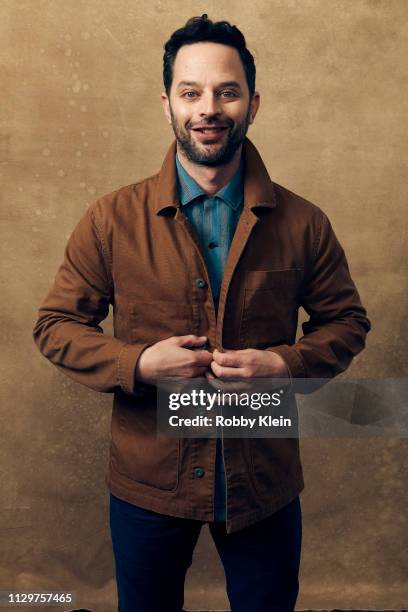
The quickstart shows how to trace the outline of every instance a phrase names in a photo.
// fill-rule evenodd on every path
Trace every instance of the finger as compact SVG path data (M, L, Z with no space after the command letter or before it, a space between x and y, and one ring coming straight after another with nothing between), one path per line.
M205 344L207 340L207 336L199 336L192 334L180 336L174 336L175 342L178 346L187 347L192 347L201 346Z
M211 361L211 370L217 377L225 379L244 378L248 378L248 372L245 368L221 366L215 361Z
M216 348L213 352L213 360L218 364L222 366L239 368L245 366L245 356L240 355L238 351L232 351L234 350L229 351L221 352Z
M197 349L199 350L194 351L193 355L190 357L192 357L194 361L194 365L201 366L209 366L213 358L211 353L209 351L203 350Z

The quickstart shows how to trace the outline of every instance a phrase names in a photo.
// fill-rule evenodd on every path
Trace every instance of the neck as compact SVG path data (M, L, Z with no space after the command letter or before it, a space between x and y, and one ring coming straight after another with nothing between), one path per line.
M237 150L229 163L215 167L206 166L194 163L189 160L177 143L177 153L180 161L187 172L209 196L212 196L228 183L237 171L239 166L242 152L242 144Z

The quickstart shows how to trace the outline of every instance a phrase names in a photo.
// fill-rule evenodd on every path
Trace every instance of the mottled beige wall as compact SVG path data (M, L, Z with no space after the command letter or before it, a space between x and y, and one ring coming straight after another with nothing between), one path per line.
M407 140L407 2L403 0L284 0L183 2L112 0L2 0L0 4L1 76L0 110L2 321L0 488L0 589L75 589L82 605L109 612L115 609L112 554L107 521L107 494L103 478L107 456L111 398L80 387L57 372L37 351L30 336L36 313L60 262L66 240L88 201L156 171L173 136L160 106L162 46L170 33L192 15L208 12L212 19L228 19L243 29L257 63L261 108L249 135L264 157L273 179L318 204L327 212L348 255L350 267L373 324L366 351L356 359L347 375L357 377L407 376ZM402 608L408 604L406 565L407 534L406 493L406 440L392 439L302 440L306 488L302 496L304 530L299 608ZM205 527L188 579L186 607L227 607L222 571Z

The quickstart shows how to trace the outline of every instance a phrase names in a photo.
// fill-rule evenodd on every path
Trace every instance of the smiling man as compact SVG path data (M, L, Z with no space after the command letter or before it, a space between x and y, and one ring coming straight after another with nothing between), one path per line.
M173 65L173 88L162 96L166 115L173 127L177 140L177 148L183 163L190 171L198 165L203 167L203 175L209 174L208 168L213 167L212 177L220 174L219 168L228 169L231 175L236 171L241 157L241 150L249 125L254 119L259 106L259 94L249 90L243 65L238 52L235 48L220 43L196 42L194 48L187 44L181 48Z
M225 571L227 591L232 612L292 612L297 599L302 527L299 495L304 486L297 438L173 438L156 436L156 385L162 377L191 378L206 376L213 383L231 385L230 379L268 378L331 378L344 371L363 347L370 324L350 275L344 252L326 215L318 207L272 181L259 154L246 135L257 114L261 97L255 89L255 65L241 32L227 22L212 22L204 15L191 19L171 36L165 46L163 108L175 135L159 173L100 198L87 209L70 236L63 262L39 312L33 336L41 352L65 374L96 391L114 393L110 455L106 478L110 493L110 521L120 612L180 612L183 606L185 578L201 528L207 522ZM100 323L107 315L113 304L114 337L103 333ZM300 338L295 339L300 306L310 315Z

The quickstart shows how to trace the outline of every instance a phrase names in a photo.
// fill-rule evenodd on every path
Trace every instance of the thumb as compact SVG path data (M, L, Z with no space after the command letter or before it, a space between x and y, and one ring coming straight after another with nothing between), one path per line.
M207 336L198 336L191 334L187 335L178 337L178 342L179 346L184 347L201 347L205 344L207 340Z

